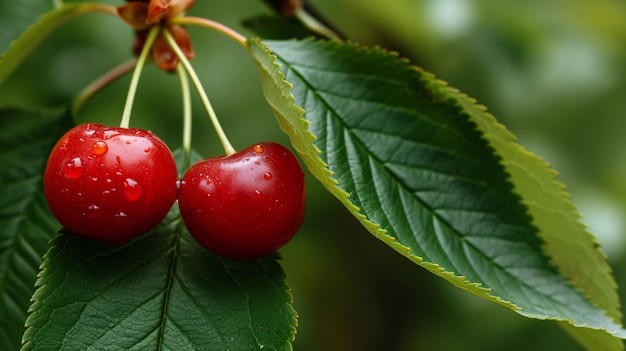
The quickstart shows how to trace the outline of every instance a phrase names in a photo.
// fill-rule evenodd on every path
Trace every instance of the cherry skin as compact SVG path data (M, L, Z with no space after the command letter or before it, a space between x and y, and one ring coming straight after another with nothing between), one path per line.
M118 128L95 124L81 124L68 131L55 145L48 159L44 175L44 191L50 210L60 223L72 233L100 240L113 246L122 246L134 238L146 233L161 222L176 200L177 192L177 171L175 162L169 149L163 141L149 131L133 128Z
M178 198L181 215L186 227L199 244L208 250L223 257L238 259L255 259L275 251L291 240L302 224L305 211L305 185L304 174L295 156L286 148L279 144L266 142L257 144L229 156L212 158L201 161L191 166L182 179Z

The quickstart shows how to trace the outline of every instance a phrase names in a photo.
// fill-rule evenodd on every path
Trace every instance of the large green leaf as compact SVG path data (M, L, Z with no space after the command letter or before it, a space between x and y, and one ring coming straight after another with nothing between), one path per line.
M410 259L461 288L486 299L504 305L526 317L564 321L576 326L605 331L620 338L626 337L626 331L588 296L572 284L543 251L544 236L540 235L532 216L512 184L520 179L510 177L500 158L516 155L499 155L477 127L476 119L491 118L480 108L465 105L470 101L429 74L384 50L361 48L352 44L315 41L261 41L253 38L249 43L251 53L258 63L266 97L274 109L281 125L313 174L354 213L369 231ZM573 249L566 255L577 255ZM609 283L604 289L614 289ZM587 262L578 261L582 268Z
M0 55L0 86L14 70L43 39L55 29L67 21L79 15L90 12L102 12L112 14L117 14L115 8L110 6L94 3L68 3L47 12L35 23L29 27L16 39L11 44L8 50ZM25 6L22 4L18 5L14 2L11 2L11 6Z
M97 349L152 350L290 350L296 327L296 315L291 305L292 298L282 269L277 260L278 254L256 260L240 261L223 259L208 252L199 246L183 227L176 205L167 217L153 232L120 249L112 249L101 243L62 232L54 240L43 262L26 325L23 350Z
M33 293L38 268L54 231L58 229L58 224L48 209L43 193L42 184L42 176L49 152L58 139L71 125L71 120L67 109L43 111L28 111L4 107L0 112L0 169L0 312L0 350L14 350L19 348L30 297Z

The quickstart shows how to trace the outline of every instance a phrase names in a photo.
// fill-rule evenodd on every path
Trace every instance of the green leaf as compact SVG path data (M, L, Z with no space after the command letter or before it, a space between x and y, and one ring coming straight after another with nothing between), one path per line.
M514 136L510 133L480 106L467 97L457 94L459 104L465 110L484 133L485 137L503 158L502 163L510 175L518 193L522 195L522 202L527 206L535 224L539 229L539 234L545 242L544 249L561 272L596 305L606 311L608 315L617 321L623 319L616 284L605 256L598 248L599 244L582 223L578 212L565 191L565 186L556 180L557 174L548 164L515 142ZM582 330L563 324L564 328L575 338L589 350L605 351L625 349L622 341L611 337L605 333L593 330Z
M34 285L38 269L53 233L60 227L49 211L43 194L42 177L48 155L54 144L71 125L71 120L67 109L40 111L29 111L3 107L0 111L0 177L0 312L0 350L15 350L19 348L30 297L35 290Z
M106 349L114 345L116 349L133 350L291 350L291 342L295 336L296 315L291 305L292 298L276 254L256 260L240 261L223 259L202 249L186 231L180 219L176 205L167 218L152 232L119 249L112 249L101 243L62 232L54 241L43 262L27 323L23 350Z
M275 111L280 124L311 171L362 223L373 234L416 263L465 290L491 301L505 306L526 317L564 321L576 326L605 331L620 338L626 337L626 331L566 278L544 253L542 237L521 198L516 193L506 168L502 165L500 157L513 155L498 155L474 120L489 118L478 106L467 107L466 98L429 74L384 50L363 48L350 44L315 41L269 41L264 43L252 38L249 43L251 53L258 63L266 98ZM587 262L577 261L580 268ZM576 250L566 255L577 255Z
M10 48L0 56L0 86L14 70L42 40L56 28L72 18L85 13L97 11L112 14L116 14L115 8L102 4L80 3L68 3L44 14L40 19L21 34L19 38L12 42ZM18 6L13 1L10 6Z

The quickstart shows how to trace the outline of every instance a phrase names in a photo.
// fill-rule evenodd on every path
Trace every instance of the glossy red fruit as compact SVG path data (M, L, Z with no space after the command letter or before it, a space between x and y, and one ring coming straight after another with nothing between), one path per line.
M295 156L284 146L274 143L259 143L230 156L207 159L195 164L187 171L182 180L178 199L181 215L186 226L194 238L206 249L224 257L239 259L252 259L261 257L279 249L295 235L303 221L305 209L305 187L304 174Z
M50 209L59 222L69 231L79 235L98 239L114 246L124 245L130 240L147 232L158 224L166 215L175 201L177 194L177 171L175 162L169 149L164 142L148 131L132 128L118 128L95 124L82 124L68 131L56 144L49 157L44 175L44 191Z

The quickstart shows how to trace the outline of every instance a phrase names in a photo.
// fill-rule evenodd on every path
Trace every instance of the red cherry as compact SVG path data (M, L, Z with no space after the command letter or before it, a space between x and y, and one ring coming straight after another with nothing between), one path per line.
M205 248L221 256L237 259L254 259L275 251L288 242L297 232L303 221L305 209L305 187L304 174L295 156L284 146L274 143L260 143L229 156L212 158L201 161L191 166L182 179L179 194L179 205L182 218L192 236Z
M82 124L71 129L57 142L49 157L44 175L44 191L50 209L59 222L69 231L76 234L101 240L111 245L118 246L124 245L130 240L147 232L161 222L175 201L177 194L177 171L175 162L169 149L164 142L148 131L132 128L118 128L105 126L98 124Z

